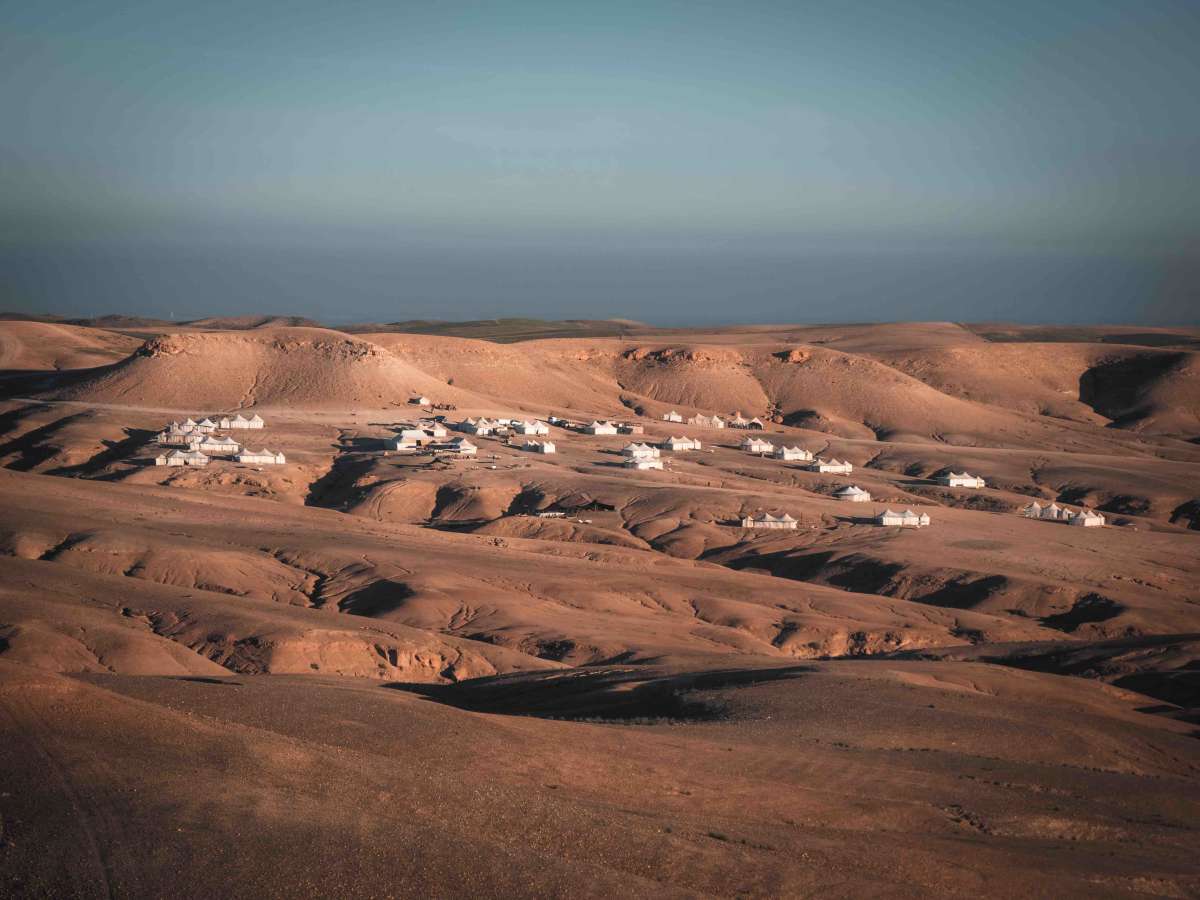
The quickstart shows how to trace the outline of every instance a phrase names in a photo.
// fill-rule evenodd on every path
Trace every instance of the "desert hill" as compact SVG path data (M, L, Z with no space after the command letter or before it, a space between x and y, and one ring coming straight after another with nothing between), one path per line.
M952 396L1035 414L1149 432L1192 436L1200 432L1200 353L1103 344L1015 342L961 345L956 347L873 353L874 358Z
M77 381L55 394L63 398L160 406L201 406L214 409L229 409L260 405L305 406L385 405L420 391L459 396L461 392L448 390L446 385L375 344L337 332L308 328L267 328L253 331L181 333L150 339L127 359L109 369Z
M656 415L674 406L684 411L740 411L845 438L931 441L959 445L1055 448L1092 443L1133 447L1108 431L1080 432L1071 422L1190 437L1200 428L1200 369L1193 353L1070 343L1063 351L1042 344L972 344L915 351L849 353L819 345L633 344L617 341L532 341L510 346L459 338L397 334L348 335L323 329L262 327L244 331L185 332L153 338L122 363L48 393L51 397L162 406L202 403L197 389L203 385L213 409L269 405L318 408L339 405L380 406L423 392L442 402L479 406L483 396L520 408L533 398L564 410L581 409L617 416L630 409ZM24 330L64 327L26 324Z
M51 371L92 368L109 364L125 358L141 344L137 339L102 330L84 328L67 324L24 321L12 321L0 325L0 371Z

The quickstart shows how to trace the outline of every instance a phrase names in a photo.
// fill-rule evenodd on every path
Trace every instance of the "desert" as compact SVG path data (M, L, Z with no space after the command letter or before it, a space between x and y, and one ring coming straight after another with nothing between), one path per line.
M1193 897L1200 889L1200 711L1200 329L947 322L666 328L625 321L374 324L336 329L302 317L250 316L179 323L118 317L71 322L0 319L0 894L20 896L1131 896Z

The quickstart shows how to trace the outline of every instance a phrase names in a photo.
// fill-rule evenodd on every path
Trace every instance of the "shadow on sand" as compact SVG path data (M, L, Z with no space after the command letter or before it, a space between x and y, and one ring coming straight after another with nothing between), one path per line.
M639 667L612 666L478 678L450 685L391 683L383 687L415 693L446 705L477 712L558 719L643 724L674 721L713 721L727 716L726 704L719 698L704 695L711 692L798 677L814 670L806 666L721 670L669 675Z

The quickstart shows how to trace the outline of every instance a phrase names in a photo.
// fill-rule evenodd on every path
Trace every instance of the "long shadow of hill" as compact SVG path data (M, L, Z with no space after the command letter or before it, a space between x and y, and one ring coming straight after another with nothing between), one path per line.
M797 678L813 669L802 665L776 668L723 670L678 674L664 674L632 667L603 667L480 678L449 685L393 683L384 687L418 694L445 705L477 712L559 719L637 723L668 721L706 721L720 719L728 715L725 703L705 693L783 679Z
M106 448L83 463L70 466L61 466L48 471L46 474L73 477L80 477L92 475L99 472L112 463L125 459L138 450L148 445L155 438L155 432L146 429L124 428L126 437L120 441L107 440L102 442Z

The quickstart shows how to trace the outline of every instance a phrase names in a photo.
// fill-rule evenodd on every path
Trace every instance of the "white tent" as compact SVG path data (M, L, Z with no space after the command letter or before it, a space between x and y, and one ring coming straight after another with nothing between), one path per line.
M283 453L276 453L267 449L262 449L258 451L252 451L247 449L236 455L235 460L240 463L255 464L284 464L286 459Z
M456 426L458 430L472 434L481 435L485 436L490 434L497 428L496 424L485 418L481 417L477 419L473 418L467 418Z
M1074 526L1089 527L1101 527L1105 525L1105 517L1101 514L1089 509L1084 509L1070 517L1069 523Z
M262 429L265 424L263 419L257 414L248 419L239 413L232 417L224 416L218 420L218 427L225 430L236 429Z
M965 471L960 474L952 471L946 475L939 476L934 480L941 484L952 487L982 488L986 486L983 478L971 475Z
M526 421L514 422L513 428L516 433L526 435L544 436L549 434L549 424L538 420L533 421Z
M1085 509L1075 512L1065 507L1060 507L1056 502L1044 507L1034 500L1020 511L1022 515L1031 518L1065 522L1071 525L1085 527L1100 527L1106 525L1106 520L1103 515L1093 510Z
M202 453L195 451L187 451L175 450L170 453L156 457L155 462L157 466L203 466L208 464L209 458Z
M888 509L874 517L877 523L886 526L921 527L928 526L931 521L928 514L919 514L910 509L898 513Z
M726 426L724 421L720 417L715 415L710 417L699 414L688 419L687 423L695 426L719 429L724 429Z
M186 432L168 429L156 435L156 440L160 445L169 446L187 446L190 442L190 432Z
M672 410L667 413L663 414L662 419L665 421L676 423L683 423L683 416L674 410Z
M526 441L523 446L523 450L545 454L552 454L556 453L556 447L554 443L550 441L545 441L541 442L535 440L531 441Z
M856 485L851 485L840 488L833 493L834 498L840 501L857 502L867 502L871 500L871 496L869 492L860 488Z
M618 432L622 434L628 434L632 435L637 434L644 434L644 426L637 423L629 423L627 422L618 424Z
M657 458L661 455L659 449L645 443L634 442L629 444L622 448L621 454L628 457L636 459L650 459Z
M404 428L387 442L388 449L393 450L411 449L433 441L433 437L423 429L417 428Z
M617 428L612 422L606 421L594 421L582 429L586 433L597 435L613 435L617 434Z
M852 464L847 461L840 461L835 458L828 460L818 458L807 467L812 471L830 474L850 474L853 470Z
M809 451L797 446L787 447L782 445L774 448L773 456L778 459L786 461L811 461L814 455Z
M741 523L743 528L782 529L796 529L798 522L786 512L781 516L776 516L765 512L756 515L743 517Z
M677 452L701 449L701 441L686 436L676 437L672 436L663 441L659 445L660 448Z
M192 448L211 455L215 454L228 455L236 454L240 448L238 442L229 437L211 435L206 437Z
M775 448L772 442L762 438L747 437L740 443L739 447L747 452L759 454L762 453L773 453Z

